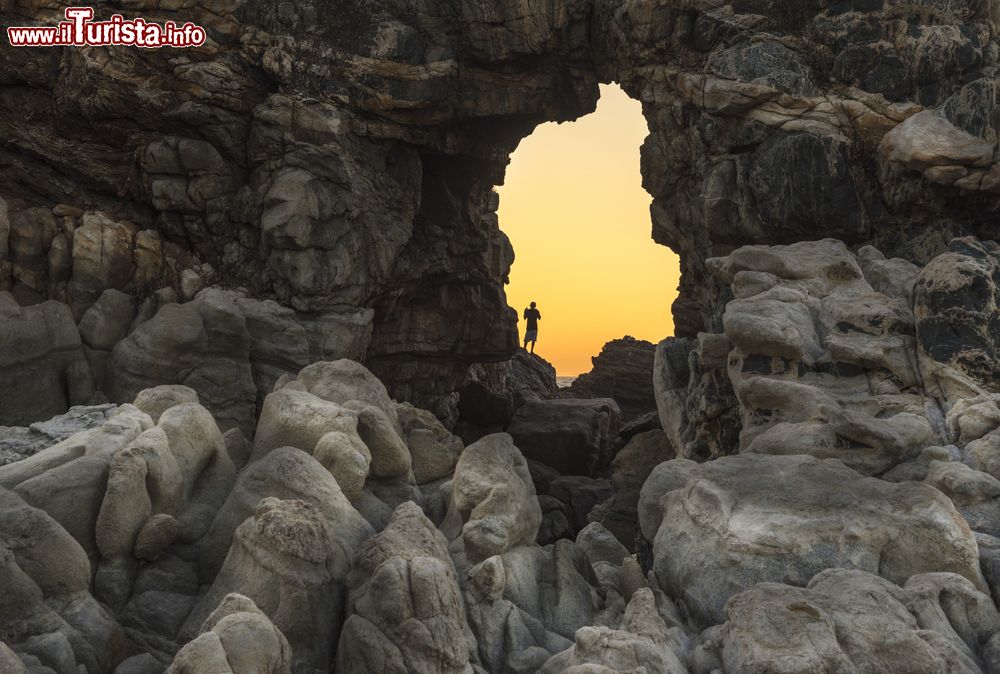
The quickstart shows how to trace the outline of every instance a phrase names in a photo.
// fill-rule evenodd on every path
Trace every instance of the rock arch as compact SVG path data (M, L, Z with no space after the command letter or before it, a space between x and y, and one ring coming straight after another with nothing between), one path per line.
M642 104L651 132L643 148L643 184L653 196L654 239L681 254L684 277L674 312L678 334L691 336L717 322L722 290L705 272L704 261L747 243L772 244L831 236L925 262L959 234L989 235L1000 170L995 167L998 43L985 3L957 0L792 3L769 0L554 0L544 3L443 1L277 5L263 0L225 0L184 16L209 28L210 43L188 52L111 49L5 50L0 56L2 78L0 191L7 203L9 225L0 228L0 281L26 304L50 298L70 305L77 322L108 288L126 291L139 303L165 285L192 296L201 283L217 283L290 308L283 313L240 304L245 335L236 342L247 358L226 370L244 382L242 397L253 400L281 370L297 371L301 360L362 355L393 393L449 417L469 364L506 359L515 347L514 324L501 292L506 255L489 190L501 181L509 153L540 122L575 118L594 110L598 83L615 81ZM31 3L2 13L8 24L57 21L55 11ZM82 343L99 388L105 384L91 350L118 354L118 346L91 343ZM151 2L130 3L130 11L155 19L175 18ZM295 332L296 353L271 347Z

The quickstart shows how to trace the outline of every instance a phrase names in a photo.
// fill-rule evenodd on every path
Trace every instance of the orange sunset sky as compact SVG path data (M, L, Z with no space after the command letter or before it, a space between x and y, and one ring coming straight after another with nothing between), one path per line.
M542 316L536 353L553 363L559 375L577 375L591 370L591 357L598 354L604 343L627 334L656 343L674 332L670 309L679 281L679 260L672 251L651 241L650 197L641 186L639 149L648 131L639 105L615 85L603 87L596 112L572 123L540 125L514 152L504 183L500 188L499 224L513 244L516 257L506 291L509 304L521 315L530 301L536 301ZM525 323L518 321L522 339Z

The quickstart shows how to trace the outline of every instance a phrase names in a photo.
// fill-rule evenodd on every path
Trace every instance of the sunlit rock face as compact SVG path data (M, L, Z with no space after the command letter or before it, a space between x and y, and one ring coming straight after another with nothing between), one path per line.
M63 404L107 396L121 402L147 384L128 374L137 332L175 300L191 301L202 287L219 283L255 300L274 300L283 309L246 311L225 336L240 346L225 354L235 405L260 404L274 378L318 359L365 358L397 398L411 400L451 422L470 364L508 360L516 347L514 315L507 307L502 284L513 255L498 227L493 186L501 181L510 152L541 121L573 119L594 110L599 82L617 81L641 103L651 132L641 151L644 184L653 196L653 238L680 253L684 274L674 321L682 337L718 327L725 288L704 263L739 246L836 237L851 246L873 242L888 256L926 263L958 235L988 236L1000 168L996 168L995 3L966 0L837 4L711 0L691 3L576 0L524 7L516 3L298 3L294 9L259 1L211 3L175 14L153 2L129 2L129 12L160 20L184 18L208 27L207 45L186 51L109 49L6 50L0 57L4 146L0 151L0 285L24 305L51 299L67 304L78 323L110 288L129 295L133 316L120 304L97 343L81 346L91 374L78 367L56 396ZM52 23L61 10L38 2L4 7L6 24ZM260 353L243 347L287 332L301 345L296 353ZM163 363L147 363L179 384L197 384L170 363L170 344L157 344ZM24 423L53 413L48 407L3 421ZM188 351L219 360L203 343ZM195 332L166 339L206 339ZM122 360L127 381L115 381ZM231 423L249 424L244 410Z

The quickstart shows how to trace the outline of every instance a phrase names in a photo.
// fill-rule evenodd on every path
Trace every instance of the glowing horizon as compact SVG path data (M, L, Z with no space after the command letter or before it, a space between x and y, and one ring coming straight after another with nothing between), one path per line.
M640 105L615 85L603 87L596 112L572 123L541 125L515 150L500 193L499 226L510 237L516 256L506 291L508 302L521 315L530 301L536 301L542 316L536 353L553 363L559 375L577 375L591 370L591 357L597 355L606 342L627 335L656 342L674 333L670 310L679 280L679 260L672 251L651 241L650 196L641 186L640 147L648 132ZM519 333L523 340L524 320L519 320Z

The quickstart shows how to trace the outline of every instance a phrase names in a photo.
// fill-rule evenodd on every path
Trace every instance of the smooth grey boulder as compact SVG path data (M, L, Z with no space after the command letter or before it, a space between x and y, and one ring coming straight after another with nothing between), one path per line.
M925 483L892 483L862 476L835 460L822 461L806 456L788 457L745 455L726 457L703 465L679 459L660 464L649 477L641 493L639 514L643 535L653 542L653 565L663 589L682 600L697 623L706 626L723 622L725 605L729 598L761 582L783 582L804 587L816 573L828 568L848 568L872 572L899 584L915 574L940 571L961 574L978 589L985 590L976 542L969 527L947 497ZM706 567L705 559L716 560Z
M172 407L183 404L200 402L197 392L189 387L181 385L161 385L139 391L133 402L134 406L150 415L154 423L158 423L163 413Z
M180 384L196 391L202 404L212 412L223 431L237 426L247 433L252 433L257 394L250 361L252 341L246 327L246 320L236 303L234 293L208 288L197 295L194 301L183 304L166 304L152 317L114 347L107 370L106 392L113 401L132 401L144 389L166 384Z
M728 621L721 629L724 670L790 674L851 671L863 672L902 671L914 674L978 674L995 671L995 635L1000 626L1000 615L990 599L965 578L949 573L917 574L901 586L860 570L830 569L815 576L805 588L776 583L762 583L732 598L727 607Z
M453 480L453 508L460 531L445 531L453 538L461 537L467 558L474 563L534 541L541 521L541 512L526 461L508 434L495 434L484 438L466 448L459 459Z

